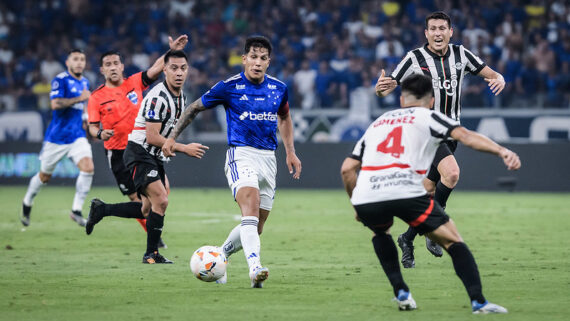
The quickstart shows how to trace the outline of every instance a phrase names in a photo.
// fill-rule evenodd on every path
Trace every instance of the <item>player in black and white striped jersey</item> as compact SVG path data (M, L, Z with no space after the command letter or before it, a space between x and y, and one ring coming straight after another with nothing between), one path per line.
M147 264L162 263L173 263L158 253L158 243L161 236L165 213L168 203L168 195L169 185L162 162L169 160L162 153L161 148L185 108L185 96L182 90L188 71L187 57L183 51L174 50L166 53L164 58L165 64L163 71L165 76L165 81L157 85L149 91L142 103L135 121L134 129L129 136L129 141L124 153L125 166L131 171L136 190L143 202L142 210L144 214L148 213L147 220L147 248L142 261ZM182 152L192 157L201 158L209 147L196 143L189 144L176 144L173 150Z
M370 125L351 153L342 164L341 173L344 185L356 213L356 219L371 230L374 234L372 241L376 254L385 273L392 286L400 310L413 310L417 307L410 290L404 280L399 265L397 248L389 232L395 217L399 218L436 241L445 248L451 258L456 273L463 283L470 298L473 314L500 313L508 313L504 307L488 302L483 293L480 276L475 259L460 235L453 221L448 217L443 208L426 193L422 181L441 141L452 138L473 149L494 154L501 158L508 170L518 170L521 166L521 162L517 154L501 146L484 136L460 126L458 122L436 112L429 110L434 101L429 77L421 74L415 74L402 81L401 109L385 112Z
M415 73L425 74L432 79L433 92L435 100L434 109L455 120L460 120L461 104L461 87L465 74L469 73L482 77L487 81L492 92L497 95L505 88L505 82L503 76L490 68L478 57L462 45L449 44L453 31L450 17L443 12L434 12L426 17L425 24L425 35L428 43L423 46L410 51L388 78L383 69L376 85L376 94L381 97L388 95L405 79ZM424 186L428 192L434 194L434 198L444 209L451 192L458 182L460 170L453 154L457 147L457 141L442 142L437 152L427 177L424 181ZM417 233L412 227L397 240L404 254L401 260L405 268L415 267L413 252L413 241ZM427 249L436 256L442 256L441 248L426 238Z

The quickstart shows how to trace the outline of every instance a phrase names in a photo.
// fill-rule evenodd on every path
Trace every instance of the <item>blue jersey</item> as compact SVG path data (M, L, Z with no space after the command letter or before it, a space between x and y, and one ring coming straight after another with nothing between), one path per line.
M276 130L278 122L277 117L288 113L288 90L285 84L272 76L266 75L264 81L260 84L251 83L242 72L215 85L201 97L203 105L207 108L212 108L218 105L223 105L226 111L228 145L233 146L248 146L266 150L275 150L277 146Z
M82 117L87 101L83 101L75 104L69 107L52 111L52 119L45 133L44 141L59 144L68 144L72 143L78 138L86 135L83 125ZM52 81L51 86L50 99L61 98L69 99L80 96L84 89L89 89L89 81L83 76L79 81L66 71L57 75Z

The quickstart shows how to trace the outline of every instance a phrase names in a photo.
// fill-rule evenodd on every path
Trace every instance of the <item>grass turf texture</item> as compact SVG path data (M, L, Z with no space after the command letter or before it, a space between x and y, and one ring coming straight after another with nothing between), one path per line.
M0 187L0 243L2 255L0 262L0 320L198 320L464 320L481 318L471 314L468 298L447 254L442 258L432 257L425 249L423 238L416 238L416 269L403 269L404 276L420 309L412 312L399 312L392 300L392 291L373 252L370 232L354 220L352 210L344 191L278 190L273 210L262 234L262 261L271 271L265 289L251 289L244 256L241 251L230 258L228 285L199 282L190 272L188 262L193 251L203 245L219 245L238 222L238 208L227 189L172 189L163 236L169 248L160 253L175 261L174 265L142 265L141 260L145 248L146 236L136 221L112 217L103 219L89 236L67 217L74 193L72 188L47 186L37 195L29 226L24 232L17 218L25 187ZM509 314L482 318L508 320L566 320L570 311L567 301L570 296L570 264L567 229L570 224L570 213L567 194L485 193L454 192L448 204L448 210L477 260L487 299L509 308ZM93 188L88 198L99 197L108 202L126 201L115 188ZM407 227L397 219L392 230L395 237ZM88 201L83 214L88 212Z

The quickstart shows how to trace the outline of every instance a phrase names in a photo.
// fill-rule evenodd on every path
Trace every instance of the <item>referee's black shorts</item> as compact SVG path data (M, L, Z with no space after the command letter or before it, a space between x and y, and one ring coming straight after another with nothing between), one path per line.
M359 205L354 206L358 216L363 224L369 228L377 234L382 233L389 229L393 224L393 217L395 216L400 218L422 235L431 232L439 227L449 221L449 217L444 211L442 207L430 197L427 194L422 196L413 198L384 201Z
M440 145L437 150L433 161L427 176L427 178L434 182L438 182L441 177L437 167L441 161L441 160L450 155L454 155L458 145L458 142L453 140L449 140L447 141L443 141Z
M121 191L123 195L129 195L135 192L135 186L130 172L125 165L123 159L124 150L109 150L105 149L105 153L108 161L109 166Z
M123 156L124 163L129 170L134 183L135 189L138 195L146 195L145 190L149 184L160 179L163 185L166 186L166 177L163 162L150 154L140 145L133 142L128 142L128 143Z

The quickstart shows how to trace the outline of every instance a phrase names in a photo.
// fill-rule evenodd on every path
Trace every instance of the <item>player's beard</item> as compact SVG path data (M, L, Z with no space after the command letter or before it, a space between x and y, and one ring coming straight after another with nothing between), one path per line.
M71 69L71 73L72 73L74 77L79 78L82 76L82 72L76 72L72 70Z

